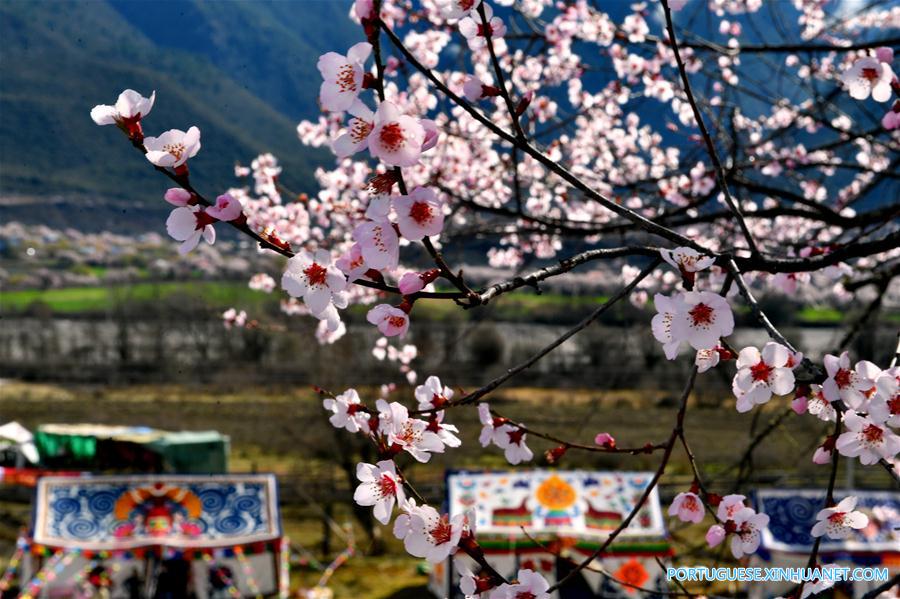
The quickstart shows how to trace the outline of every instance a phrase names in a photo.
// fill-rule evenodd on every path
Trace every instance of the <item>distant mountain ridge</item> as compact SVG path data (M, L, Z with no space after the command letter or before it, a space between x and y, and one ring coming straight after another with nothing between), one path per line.
M100 197L124 205L153 205L167 184L122 137L114 127L96 127L88 116L92 105L113 102L120 90L130 87L146 94L156 89L157 102L143 126L149 136L171 128L201 127L203 148L192 164L192 175L199 186L214 193L236 183L232 170L235 161L247 162L260 152L273 151L285 165L285 180L298 189L310 187L315 166L332 159L327 153L306 148L296 139L296 121L316 116L318 77L315 65L319 53L349 44L362 34L346 16L349 8L345 2L307 2L241 2L113 0L92 2L7 0L0 4L0 173L0 196L75 197Z

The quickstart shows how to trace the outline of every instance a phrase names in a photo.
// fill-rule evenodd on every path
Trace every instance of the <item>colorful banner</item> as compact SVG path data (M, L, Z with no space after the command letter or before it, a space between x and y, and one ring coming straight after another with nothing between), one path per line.
M808 553L814 542L811 531L819 511L825 507L825 490L786 490L772 489L759 491L756 496L758 511L766 513L770 519L769 525L762 533L762 552L775 551ZM895 492L859 491L840 490L835 494L835 502L851 494L858 498L856 509L868 515L869 525L861 530L853 531L848 538L837 540L823 537L820 547L820 553L840 552L900 552L900 494Z
M534 470L517 472L457 472L449 474L447 480L449 511L452 516L474 508L476 515L476 528L479 534L497 534L506 537L526 537L522 527L531 535L553 534L559 536L604 538L618 526L634 507L650 482L652 473ZM657 493L654 489L645 505L619 538L625 541L634 537L665 537L665 530Z
M202 476L196 475L143 476L139 475L84 477L76 479L49 477L38 481L35 518L34 542L38 544L84 550L117 550L148 547L190 548L195 549L254 544L278 539L281 535L275 478L271 474Z

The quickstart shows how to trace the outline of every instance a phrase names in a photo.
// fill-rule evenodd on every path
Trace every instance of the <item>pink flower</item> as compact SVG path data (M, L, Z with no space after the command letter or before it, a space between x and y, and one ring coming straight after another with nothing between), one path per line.
M494 86L484 84L477 76L470 76L465 82L463 88L463 92L466 99L470 102L475 102L487 97L492 97L500 95L500 90Z
M861 464L866 465L876 464L880 459L892 460L895 455L900 452L900 438L884 425L877 424L871 420L852 411L847 411L844 416L844 424L848 430L840 435L837 440L835 446L840 454L849 457L859 457Z
M900 128L900 100L897 100L889 111L885 115L882 120L883 127L887 130L892 130Z
M539 574L529 569L521 569L517 571L516 580L516 584L511 584L505 583L496 588L490 595L491 599L519 599L523 598L532 599L550 599L549 589L550 583Z
M370 220L357 225L353 232L353 237L359 244L362 257L366 265L370 268L377 270L396 268L399 260L399 238L393 225L386 219Z
M668 0L669 8L673 11L680 11L687 4L688 0Z
M670 506L668 512L669 515L678 517L682 522L687 522L698 523L703 520L705 513L703 504L699 497L693 492L682 492L677 495Z
M354 11L356 15L360 20L367 19L372 19L375 17L374 4L373 0L355 0L354 5Z
M726 532L723 526L714 523L708 530L705 536L706 542L710 547L714 547L720 544L726 536Z
M171 204L180 207L187 206L193 197L191 193L181 188L170 188L165 192L164 199Z
M730 494L732 495L727 495L722 498L717 509L717 518L722 521L733 520L736 514L742 509L746 507L744 504L745 496L737 494Z
M335 263L338 269L346 275L348 282L352 282L363 278L369 267L364 260L361 247L359 243L354 243L346 253L338 259Z
M400 477L397 475L394 463L390 460L378 461L377 464L359 463L357 467L356 475L361 484L356 489L354 493L354 501L360 506L374 506L373 514L376 519L383 524L387 524L390 520L395 502L404 503L405 495Z
M379 331L387 337L398 336L402 338L407 332L409 325L409 318L406 312L400 309L387 304L379 304L371 309L367 314L367 319L369 323L376 325Z
M844 352L838 357L829 354L824 357L824 363L828 376L822 386L825 398L831 403L840 399L851 408L858 410L866 399L865 392L874 387L874 379L881 373L877 366L867 361L859 361L853 370L850 366L848 352Z
M442 16L447 19L459 19L469 15L472 11L476 9L482 0L436 0L436 3L441 12Z
M757 513L751 508L743 508L735 514L734 521L737 527L731 543L731 551L735 559L739 559L745 555L750 555L756 552L759 546L761 539L761 532L768 526L769 520L769 516L761 513Z
M176 129L172 129L157 137L145 137L144 142L146 151L146 159L156 166L177 168L185 164L188 159L196 155L201 147L200 140L200 130L195 126L191 126L187 132Z
M594 443L599 446L611 449L615 448L616 442L613 436L606 432L601 432L596 435L594 439Z
M871 95L873 100L880 102L885 102L889 100L892 94L891 84L894 74L890 65L882 62L877 58L868 56L856 60L850 68L841 75L841 79L854 99L865 100Z
M436 146L439 138L439 132L436 122L430 119L420 119L419 123L422 127L424 129L425 135L422 145L422 152L426 152Z
M494 17L490 5L484 3L485 18L488 24L485 28L480 14L473 12L460 20L458 25L460 32L466 39L471 50L477 50L486 47L486 36L489 32L492 39L500 38L506 34L506 27L502 20L498 17Z
M312 314L319 317L333 304L340 308L347 307L347 298L344 292L347 285L345 277L332 263L331 253L326 250L320 249L313 254L306 250L302 250L289 260L281 281L282 287L293 297L302 298Z
M371 155L392 166L408 167L416 164L421 154L426 134L424 127L413 117L402 115L393 103L386 101L381 103L375 116L373 129L368 138L368 144Z
M833 539L843 539L849 537L852 531L865 528L868 524L869 519L866 515L858 511L854 511L857 503L857 496L848 496L835 506L821 510L816 516L817 520L811 531L812 536L819 537L825 535Z
M427 187L415 187L409 195L395 197L392 202L398 219L398 226L403 237L411 241L418 241L427 236L439 235L442 229L444 220L443 209L443 203L433 190Z
M249 288L257 291L261 291L266 293L270 293L276 288L276 282L272 277L265 273L257 273L251 277L248 283Z
M216 197L216 205L207 208L207 212L215 218L221 221L233 221L241 216L243 208L241 202L235 199L230 195L226 193Z
M878 60L883 63L888 64L892 64L894 57L894 50L889 47L880 47L875 49L875 55Z
M451 519L448 514L440 514L432 507L424 505L420 507L415 507L409 512L407 525L408 529L403 539L407 552L416 557L424 558L431 563L438 563L447 559L456 549L465 526L466 514L459 514Z
M226 329L230 329L233 327L242 327L246 324L247 316L246 311L241 310L240 312L233 308L228 308L222 315L224 325Z
M425 286L424 280L418 272L406 272L401 278L398 283L398 287L402 295L409 295L422 290Z
M362 88L365 71L364 64L373 47L367 42L361 42L351 47L345 56L330 51L318 59L317 67L323 78L323 82L320 88L320 103L324 110L336 112L347 111L357 98Z
M374 127L374 113L357 98L347 111L353 116L348 122L348 127L347 131L335 139L332 145L332 149L337 157L342 159L350 156L368 147L368 138Z
M416 387L414 393L415 397L419 403L419 410L439 409L446 405L452 398L454 394L452 389L443 385L438 377L432 375L427 378L424 384Z
M733 380L732 388L737 400L736 408L740 412L746 412L752 409L754 405L760 405L768 402L773 394L786 395L794 389L795 378L791 369L786 367L790 352L784 346L770 341L765 345L761 354L755 347L748 347L741 350L737 362L738 370Z
M806 413L808 406L808 399L805 395L803 396L798 396L793 399L791 403L791 407L794 412L799 415Z
M822 465L831 463L833 454L833 449L827 448L825 445L818 447L814 453L812 460L816 465Z
M355 433L361 430L368 431L368 414L364 409L356 389L349 389L333 398L327 398L323 400L323 407L332 413L329 420L332 425L339 429L345 429L349 432Z
M212 225L215 221L202 207L194 205L175 208L170 214L166 222L167 233L174 239L183 242L179 247L179 253L186 254L196 247L201 237L210 245L214 243L216 238L215 231Z

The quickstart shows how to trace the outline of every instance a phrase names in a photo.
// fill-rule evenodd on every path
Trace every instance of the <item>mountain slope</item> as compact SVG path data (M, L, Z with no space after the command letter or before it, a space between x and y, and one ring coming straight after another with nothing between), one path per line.
M192 178L211 195L234 183L234 161L247 162L260 152L273 151L285 165L285 182L299 189L313 185L312 170L330 156L304 147L296 140L295 127L298 115L314 116L318 80L310 81L318 53L310 43L340 43L305 33L304 28L321 29L321 17L311 18L303 27L281 15L302 3L219 2L214 5L198 2L113 3L103 2L35 2L8 0L0 4L0 39L4 40L0 72L0 195L61 196L80 198L110 198L120 203L156 204L166 184L114 127L96 127L88 115L93 104L114 102L120 90L130 87L147 95L155 88L158 102L143 124L146 135L197 124L201 128L203 149L191 163ZM144 34L157 32L175 10L183 12L198 30L197 36L181 29L181 35L193 43L176 45ZM280 89L274 85L275 75L296 64L303 81L296 80ZM281 111L294 93L297 107L290 116ZM241 59L253 64L242 71L234 66ZM289 45L289 33L301 41Z

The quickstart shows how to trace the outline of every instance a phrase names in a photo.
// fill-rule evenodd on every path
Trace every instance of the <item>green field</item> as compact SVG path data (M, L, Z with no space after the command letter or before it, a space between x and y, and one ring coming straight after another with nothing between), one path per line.
M0 292L0 313L13 314L41 308L57 314L105 313L120 307L189 296L212 310L222 310L231 307L247 310L252 318L264 310L273 311L283 296L279 291L269 294L249 289L244 281L180 281L176 282L144 282L112 286L90 286L43 290L33 289ZM432 320L463 320L471 318L514 321L549 322L567 322L581 317L609 298L602 295L572 296L555 293L534 294L525 290L503 296L480 309L465 311L452 302L439 300L420 300L415 307L417 317ZM833 325L841 323L848 315L841 309L827 307L804 307L796 313L797 324L820 325ZM886 313L884 318L891 322L900 322L900 313ZM746 315L747 311L736 305L735 310L738 315ZM350 311L362 313L366 307L356 307Z

